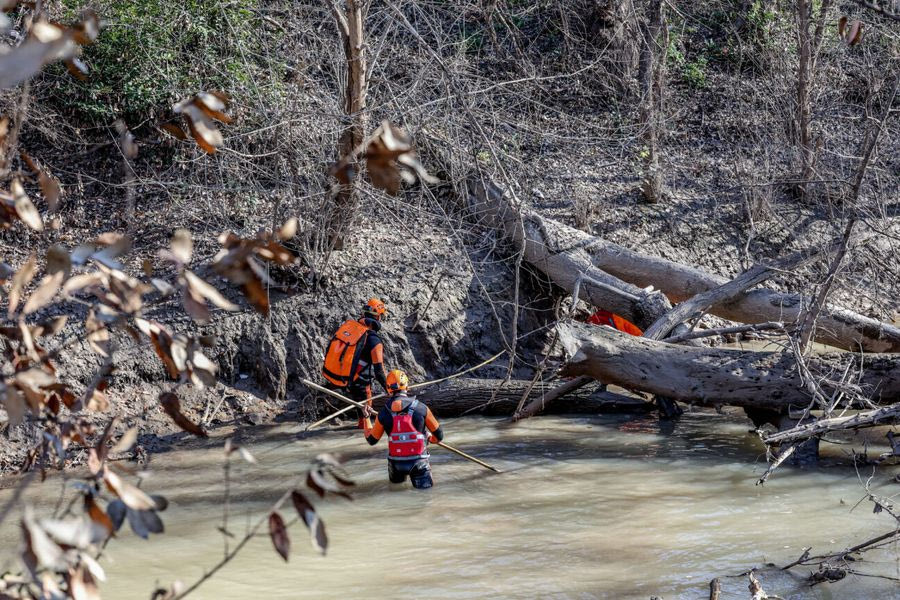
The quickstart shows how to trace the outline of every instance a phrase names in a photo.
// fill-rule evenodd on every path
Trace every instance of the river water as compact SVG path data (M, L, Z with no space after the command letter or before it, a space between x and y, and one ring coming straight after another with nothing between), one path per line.
M436 487L425 492L387 483L384 447L370 448L356 431L323 431L296 439L297 426L276 429L248 445L259 465L234 460L231 530L240 536L271 504L319 451L341 454L357 484L354 503L339 499L316 502L331 541L327 556L315 555L302 524L291 526L292 554L287 565L275 554L267 535L253 539L238 557L198 590L194 597L222 599L488 598L619 599L660 597L666 600L708 598L708 580L721 576L724 598L749 598L746 577L727 577L770 562L782 565L798 557L807 545L816 553L837 550L891 529L891 517L872 514L868 501L851 511L864 492L854 469L839 453L817 469L781 468L763 488L753 484L766 467L761 445L741 416L694 411L666 431L653 416L540 417L509 427L480 417L445 421L447 441L504 469L499 476L437 448L432 455ZM172 451L153 457L152 476L143 483L146 490L167 496L171 504L163 514L166 534L142 541L125 527L102 560L109 579L101 588L105 599L147 598L154 585L194 581L221 557L222 450ZM883 579L851 576L839 583L809 588L800 577L766 569L759 575L767 592L788 599L900 599L900 587ZM857 566L860 571L898 576L897 546ZM0 534L3 552L8 557L19 531L9 520Z

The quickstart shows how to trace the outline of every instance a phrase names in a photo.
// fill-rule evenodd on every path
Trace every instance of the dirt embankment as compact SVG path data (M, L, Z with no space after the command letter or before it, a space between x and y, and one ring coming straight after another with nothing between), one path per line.
M415 138L427 167L447 182L439 191L414 187L392 199L366 185L361 188L361 212L347 249L326 257L307 250L295 272L273 272L272 313L267 319L249 311L216 314L211 324L199 328L169 304L148 313L178 331L216 334L217 342L210 355L218 361L223 385L204 392L180 390L185 410L192 419L249 424L310 417L318 409L298 379L317 376L322 350L334 328L372 295L385 299L390 313L384 328L388 366L404 368L418 381L459 371L507 347L518 314L518 377L530 377L533 359L547 341L543 326L551 319L555 290L525 267L519 286L520 311L513 308L516 260L496 234L465 220L449 190L477 167L496 177L502 168L520 198L543 213L630 247L730 277L757 260L823 242L842 232L841 216L827 188L813 204L800 203L788 191L796 170L788 135L794 66L789 51L759 71L737 66L720 56L733 43L731 29L707 18L708 3L683 3L671 29L683 32L671 44L703 76L690 78L671 64L660 156L669 197L653 206L638 201L644 148L637 125L638 98L633 73L620 90L613 85L606 43L591 36L560 37L561 14L553 4L508 3L517 27L497 32L489 14L450 1L414 7L433 19L421 32L443 56L441 65L379 5L370 14L372 47L381 48L370 85L371 124L388 118L402 123ZM136 223L124 219L128 195L109 123L68 124L70 110L55 92L59 77L35 81L31 119L22 143L60 178L65 191L59 229L37 234L20 228L0 232L5 261L19 267L33 249L41 256L52 243L71 247L106 230L129 231L137 240L127 266L135 273L183 226L194 232L197 264L216 253L216 236L225 228L249 236L281 217L298 216L307 232L322 224L332 179L326 174L341 130L341 48L335 41L330 12L320 3L275 4L259 32L260 55L285 62L225 86L235 100L236 123L225 128L227 150L207 158L192 145L167 139L152 126L155 113L133 121L142 152L132 166L139 179L132 191ZM876 225L891 235L849 257L831 298L856 310L889 320L900 307L900 278L897 271L898 124L890 121L862 192ZM850 177L857 163L847 141L863 138L859 83L879 75L879 66L849 64L844 47L828 42L828 82L817 115L824 157L821 168L835 179ZM154 439L183 439L156 402L157 393L170 383L152 349L122 344L109 391L113 411ZM86 384L100 363L84 344L66 351L59 362L61 376ZM14 468L37 430L24 425L0 436L0 468ZM809 294L828 268L825 259L815 267L774 279L769 285ZM190 46L190 62L198 71L220 72L220 60L211 65ZM481 377L504 376L506 364L500 361L476 374ZM133 25L112 20L109 31L134 31ZM789 28L777 44L793 45ZM262 87L279 94L259 100ZM197 273L225 286L198 265ZM324 275L311 276L310 259ZM84 89L68 90L83 100Z

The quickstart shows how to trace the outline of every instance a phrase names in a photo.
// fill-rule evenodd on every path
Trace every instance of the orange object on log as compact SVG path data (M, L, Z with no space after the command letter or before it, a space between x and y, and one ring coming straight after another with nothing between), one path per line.
M605 310L599 309L587 319L587 323L598 325L605 325L634 336L639 337L643 335L643 331L631 322L615 314Z

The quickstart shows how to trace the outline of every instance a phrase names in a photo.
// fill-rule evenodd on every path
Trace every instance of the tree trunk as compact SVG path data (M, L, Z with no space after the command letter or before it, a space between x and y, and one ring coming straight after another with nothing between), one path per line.
M605 382L702 405L733 405L781 411L790 406L806 408L811 399L797 369L796 361L791 353L700 348L680 346L627 335L607 327L593 327L572 321L559 324L559 341L572 358L561 373L565 376L588 375ZM845 369L858 370L862 361L865 367L857 383L862 394L878 402L892 402L900 400L900 355L867 355L863 357L849 352L808 357L807 365L813 374L843 373Z
M515 204L493 183L484 183L470 180L470 212L490 226L498 228L518 246L520 239L519 218L530 225L526 230L526 260L542 271L556 284L571 293L580 273L599 273L629 293L645 293L642 288L653 285L674 302L680 302L728 283L730 279L669 260L635 251L540 216ZM873 352L900 352L900 328L859 314L838 306L826 304L817 320L816 341L847 350ZM769 289L754 289L742 293L730 302L715 304L709 309L712 314L737 322L754 324L767 321L796 322L812 300L798 294L777 292ZM638 304L594 286L588 286L580 296L587 301L623 316L644 327L649 326ZM662 315L664 309L647 311Z
M796 134L796 142L800 155L800 166L799 181L796 187L802 200L807 200L809 195L809 183L814 177L818 151L812 131L812 89L816 71L816 64L824 33L825 19L832 0L822 0L819 12L815 17L815 30L812 29L814 17L812 0L796 0L797 40L798 61L795 116Z
M414 395L429 406L438 418L456 417L471 414L507 416L512 414L525 390L532 383L527 380L512 380L504 384L500 379L468 379L462 378L426 388ZM653 410L652 404L640 399L598 389L598 385L590 385L565 395L547 407L547 412L553 414L594 414L602 412L636 412ZM531 395L538 397L551 391L558 382L535 384ZM372 402L376 409L383 405L385 399L377 399Z
M524 247L524 260L545 273L554 283L570 293L579 292L579 297L593 306L598 306L622 316L643 328L648 326L670 309L671 305L662 294L649 292L611 276L592 265L589 253L580 247L582 240L592 238L583 232L543 217L523 207L516 206L513 199L492 183L474 179L470 184L470 212L480 221L503 232L518 251Z
M642 46L641 44L639 79L641 94L640 127L643 132L646 153L642 191L645 200L652 203L664 200L664 188L659 156L659 138L662 119L665 64L668 45L668 32L665 25L664 4L661 0L651 0L647 18L641 25Z
M347 121L340 136L338 146L338 160L353 155L364 142L367 123L366 105L367 85L367 70L364 33L365 0L346 0L343 8L335 0L332 7L344 50L347 69L347 78L344 96L344 110ZM356 200L355 179L351 179L349 183L341 186L335 198L334 211L331 220L332 244L335 249L342 249L344 244L344 236L356 213Z

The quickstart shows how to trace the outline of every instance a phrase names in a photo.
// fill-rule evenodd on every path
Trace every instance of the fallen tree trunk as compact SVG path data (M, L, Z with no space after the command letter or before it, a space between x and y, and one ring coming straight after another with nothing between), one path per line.
M525 390L532 383L527 380L511 380L501 386L503 380L493 379L459 379L429 387L414 395L429 406L438 418L455 417L471 414L480 414L492 416L507 416L512 414ZM655 409L653 404L640 399L597 389L597 385L589 386L574 391L550 405L547 412L551 414L595 414L605 412L641 412ZM535 384L531 395L539 397L551 391L558 382ZM377 399L372 402L376 410L383 405L385 399Z
M502 230L519 248L523 228L527 239L525 259L545 273L555 283L571 293L578 275L590 271L632 284L641 290L649 285L659 289L673 302L681 302L728 283L728 278L662 258L637 252L551 220L517 205L494 184L474 180L470 182L470 209L477 217ZM817 322L816 341L840 348L870 352L900 352L900 328L865 316L841 307L829 304L824 307ZM710 309L711 313L730 320L745 323L755 323L767 321L796 322L813 300L800 295L759 288L742 292L732 301L715 304ZM595 290L583 298L587 301L622 315L639 324L640 314L619 311L629 308L612 304L614 300Z
M501 189L489 182L483 184L480 180L470 185L470 212L489 227L502 231L518 251L522 251L524 260L543 272L555 283L570 293L578 292L579 296L591 305L599 306L622 316L643 328L648 327L671 308L671 304L662 293L649 291L621 280L593 266L589 253L580 248L562 251L559 244L568 246L571 242L570 230L582 235L587 235L521 207L515 209L512 199L505 197Z
M791 353L687 347L627 335L607 327L596 327L574 322L563 322L558 325L560 343L571 358L561 373L566 376L588 375L601 381L698 404L711 405L724 404L781 410L791 406L808 407L811 397L801 379L795 359ZM877 402L893 403L900 400L900 355L860 355L849 353L834 353L808 357L807 366L812 374L844 373L846 369L859 370L861 360L865 368L856 383L862 394Z

